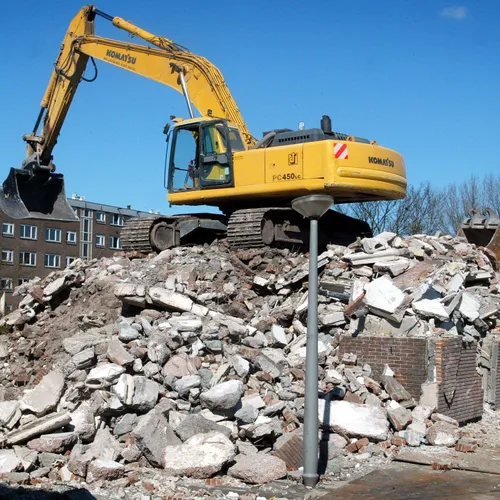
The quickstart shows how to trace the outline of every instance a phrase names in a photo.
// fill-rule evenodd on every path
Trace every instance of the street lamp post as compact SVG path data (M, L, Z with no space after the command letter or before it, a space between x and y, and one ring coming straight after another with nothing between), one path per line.
M304 217L310 220L309 265L308 294L308 310L306 352L305 397L304 429L303 440L303 482L306 487L315 487L318 481L318 351L318 322L317 317L318 309L317 305L318 299L318 220L332 205L334 200L331 196L323 195L310 195L293 199L292 208Z

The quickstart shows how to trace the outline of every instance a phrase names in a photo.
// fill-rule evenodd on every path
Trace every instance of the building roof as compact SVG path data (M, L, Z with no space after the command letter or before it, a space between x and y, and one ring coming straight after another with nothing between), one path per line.
M137 217L137 216L141 217L155 215L161 215L156 211L150 211L148 212L135 210L128 206L125 208L109 205L91 202L86 200L81 197L67 197L68 201L70 205L74 208L81 208L88 209L96 211L100 211L108 213L124 215L124 216Z

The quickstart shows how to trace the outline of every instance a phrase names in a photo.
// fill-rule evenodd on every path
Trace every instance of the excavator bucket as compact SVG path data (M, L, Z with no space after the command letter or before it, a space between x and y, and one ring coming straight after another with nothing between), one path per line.
M69 204L65 192L63 175L43 172L33 174L28 170L11 168L8 176L0 189L0 210L10 217L16 219L28 218L47 219L61 221L76 221L78 218Z
M497 260L500 262L500 217L491 208L484 208L482 213L475 209L470 210L469 216L465 218L458 233L459 236L464 236L468 242L480 246L485 247L492 251L495 255Z

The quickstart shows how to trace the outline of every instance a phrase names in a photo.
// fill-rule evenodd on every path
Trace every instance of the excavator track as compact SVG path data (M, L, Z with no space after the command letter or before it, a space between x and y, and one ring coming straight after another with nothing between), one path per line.
M121 244L123 251L137 251L146 254L156 251L151 247L150 236L150 232L154 223L158 218L156 215L151 217L142 217L132 218L127 221L121 230L120 236Z
M168 217L163 216L139 217L129 219L121 230L121 241L123 251L135 251L147 254L152 252L158 253L164 250L186 244L208 243L226 233L226 218L217 214L188 214Z
M246 209L238 210L232 213L229 219L227 233L227 237L230 248L257 248L267 246L263 239L263 234L262 227L265 220L265 216L268 209Z
M268 207L237 210L230 215L228 224L227 237L230 248L234 249L243 248L256 248L268 246L286 247L291 249L295 249L307 246L309 238L309 222L292 209L283 207ZM352 243L358 237L369 237L373 235L367 223L330 209L320 220L320 228L319 243L322 247L330 243L345 245Z
M129 219L121 231L122 250L127 251L137 251L145 254L158 253L166 249L188 244L210 243L216 238L226 236L230 249L246 249L272 246L296 250L307 246L309 239L309 222L292 209L284 207L238 209L231 213L229 217L215 214L190 214L167 217L163 216L141 217ZM358 237L371 236L370 228L366 223L330 209L321 219L319 241L321 246L331 243L346 245L354 241Z
M264 208L241 209L234 212L230 216L228 224L227 237L230 248L258 248L268 246L285 246L294 247L303 245L303 239L295 237L287 233L301 233L299 217L292 209L280 207L268 207Z

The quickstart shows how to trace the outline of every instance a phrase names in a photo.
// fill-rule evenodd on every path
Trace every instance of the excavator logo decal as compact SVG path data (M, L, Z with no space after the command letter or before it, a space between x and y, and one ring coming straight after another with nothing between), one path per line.
M288 155L288 165L297 165L298 163L298 154L297 152L293 152L289 154Z
M126 54L120 53L110 49L108 49L105 56L122 61L129 64L135 64L136 62L136 57L133 57Z
M368 162L373 164L377 164L394 168L395 164L393 163L395 162L388 158L385 159L372 156L368 156Z
M334 146L334 157L337 159L348 159L348 148L346 144L344 143L335 143Z

